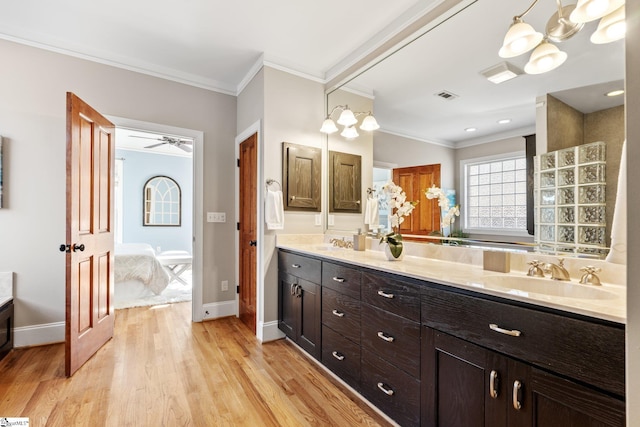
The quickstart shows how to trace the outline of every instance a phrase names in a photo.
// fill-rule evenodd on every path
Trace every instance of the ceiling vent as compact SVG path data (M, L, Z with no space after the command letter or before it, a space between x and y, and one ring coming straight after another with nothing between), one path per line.
M446 100L452 100L458 98L458 95L456 95L448 91L444 90L443 90L433 95L442 98Z

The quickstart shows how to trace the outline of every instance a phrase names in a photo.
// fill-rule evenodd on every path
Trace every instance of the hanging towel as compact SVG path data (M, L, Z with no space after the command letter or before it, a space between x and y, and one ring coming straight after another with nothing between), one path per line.
M622 147L622 152L619 171L618 182L614 212L611 231L611 246L606 261L618 264L627 264L627 204L626 200L627 188L627 180L626 139Z
M367 199L365 210L365 216L364 221L365 225L368 225L369 230L376 231L379 227L379 218L378 201L377 197L372 197Z
M268 189L265 202L265 220L268 230L284 229L284 226L283 192L279 190L275 191Z

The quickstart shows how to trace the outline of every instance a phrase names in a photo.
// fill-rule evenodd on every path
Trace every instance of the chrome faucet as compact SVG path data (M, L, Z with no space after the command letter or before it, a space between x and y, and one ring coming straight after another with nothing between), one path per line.
M570 281L570 276L568 272L564 267L563 262L564 264L564 259L560 257L558 264L551 263L547 263L544 268L545 272L551 273L551 279L555 280L564 281Z
M343 238L340 240L336 238L332 238L329 242L333 244L333 246L343 248L353 248L353 242L351 241L347 241Z

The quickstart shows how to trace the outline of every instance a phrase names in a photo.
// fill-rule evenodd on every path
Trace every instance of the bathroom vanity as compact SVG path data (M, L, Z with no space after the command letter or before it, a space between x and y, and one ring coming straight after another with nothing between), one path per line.
M591 294L581 288L576 294L570 286L579 286L574 276L572 285L558 284L558 289L572 289L563 296L522 291L533 280L521 272L505 274L488 272L477 266L408 256L401 262L388 262L380 251L363 252L310 244L279 244L279 327L287 336L384 413L402 426L565 426L576 425L625 426L625 368L624 288L602 287Z
M13 333L12 329L13 325L13 317L14 307L12 298L0 298L0 360L6 356L10 352L13 347Z

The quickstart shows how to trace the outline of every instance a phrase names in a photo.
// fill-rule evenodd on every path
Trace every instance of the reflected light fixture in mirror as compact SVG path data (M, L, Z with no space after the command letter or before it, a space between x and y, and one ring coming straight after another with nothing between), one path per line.
M366 131L372 131L380 128L371 111L365 112L354 112L349 109L348 105L338 105L332 109L324 121L320 130L321 133L331 134L339 130L331 117L336 111L341 110L341 113L337 121L337 123L345 127L344 128L340 135L350 140L358 136L357 130L353 127L358 121L356 117L367 114L359 128Z
M534 0L532 4L521 14L513 18L513 22L504 38L503 45L499 51L499 57L508 58L517 56L534 49L528 62L525 67L525 72L529 74L538 74L548 72L562 65L567 60L567 54L548 41L561 42L567 40L579 32L586 22L602 18L595 33L591 36L591 41L596 44L608 43L624 37L624 0L579 0L577 5L569 5L563 7L560 0L556 0L558 10L548 21L545 34L538 32L530 25L525 23L522 19L536 5L539 0Z

